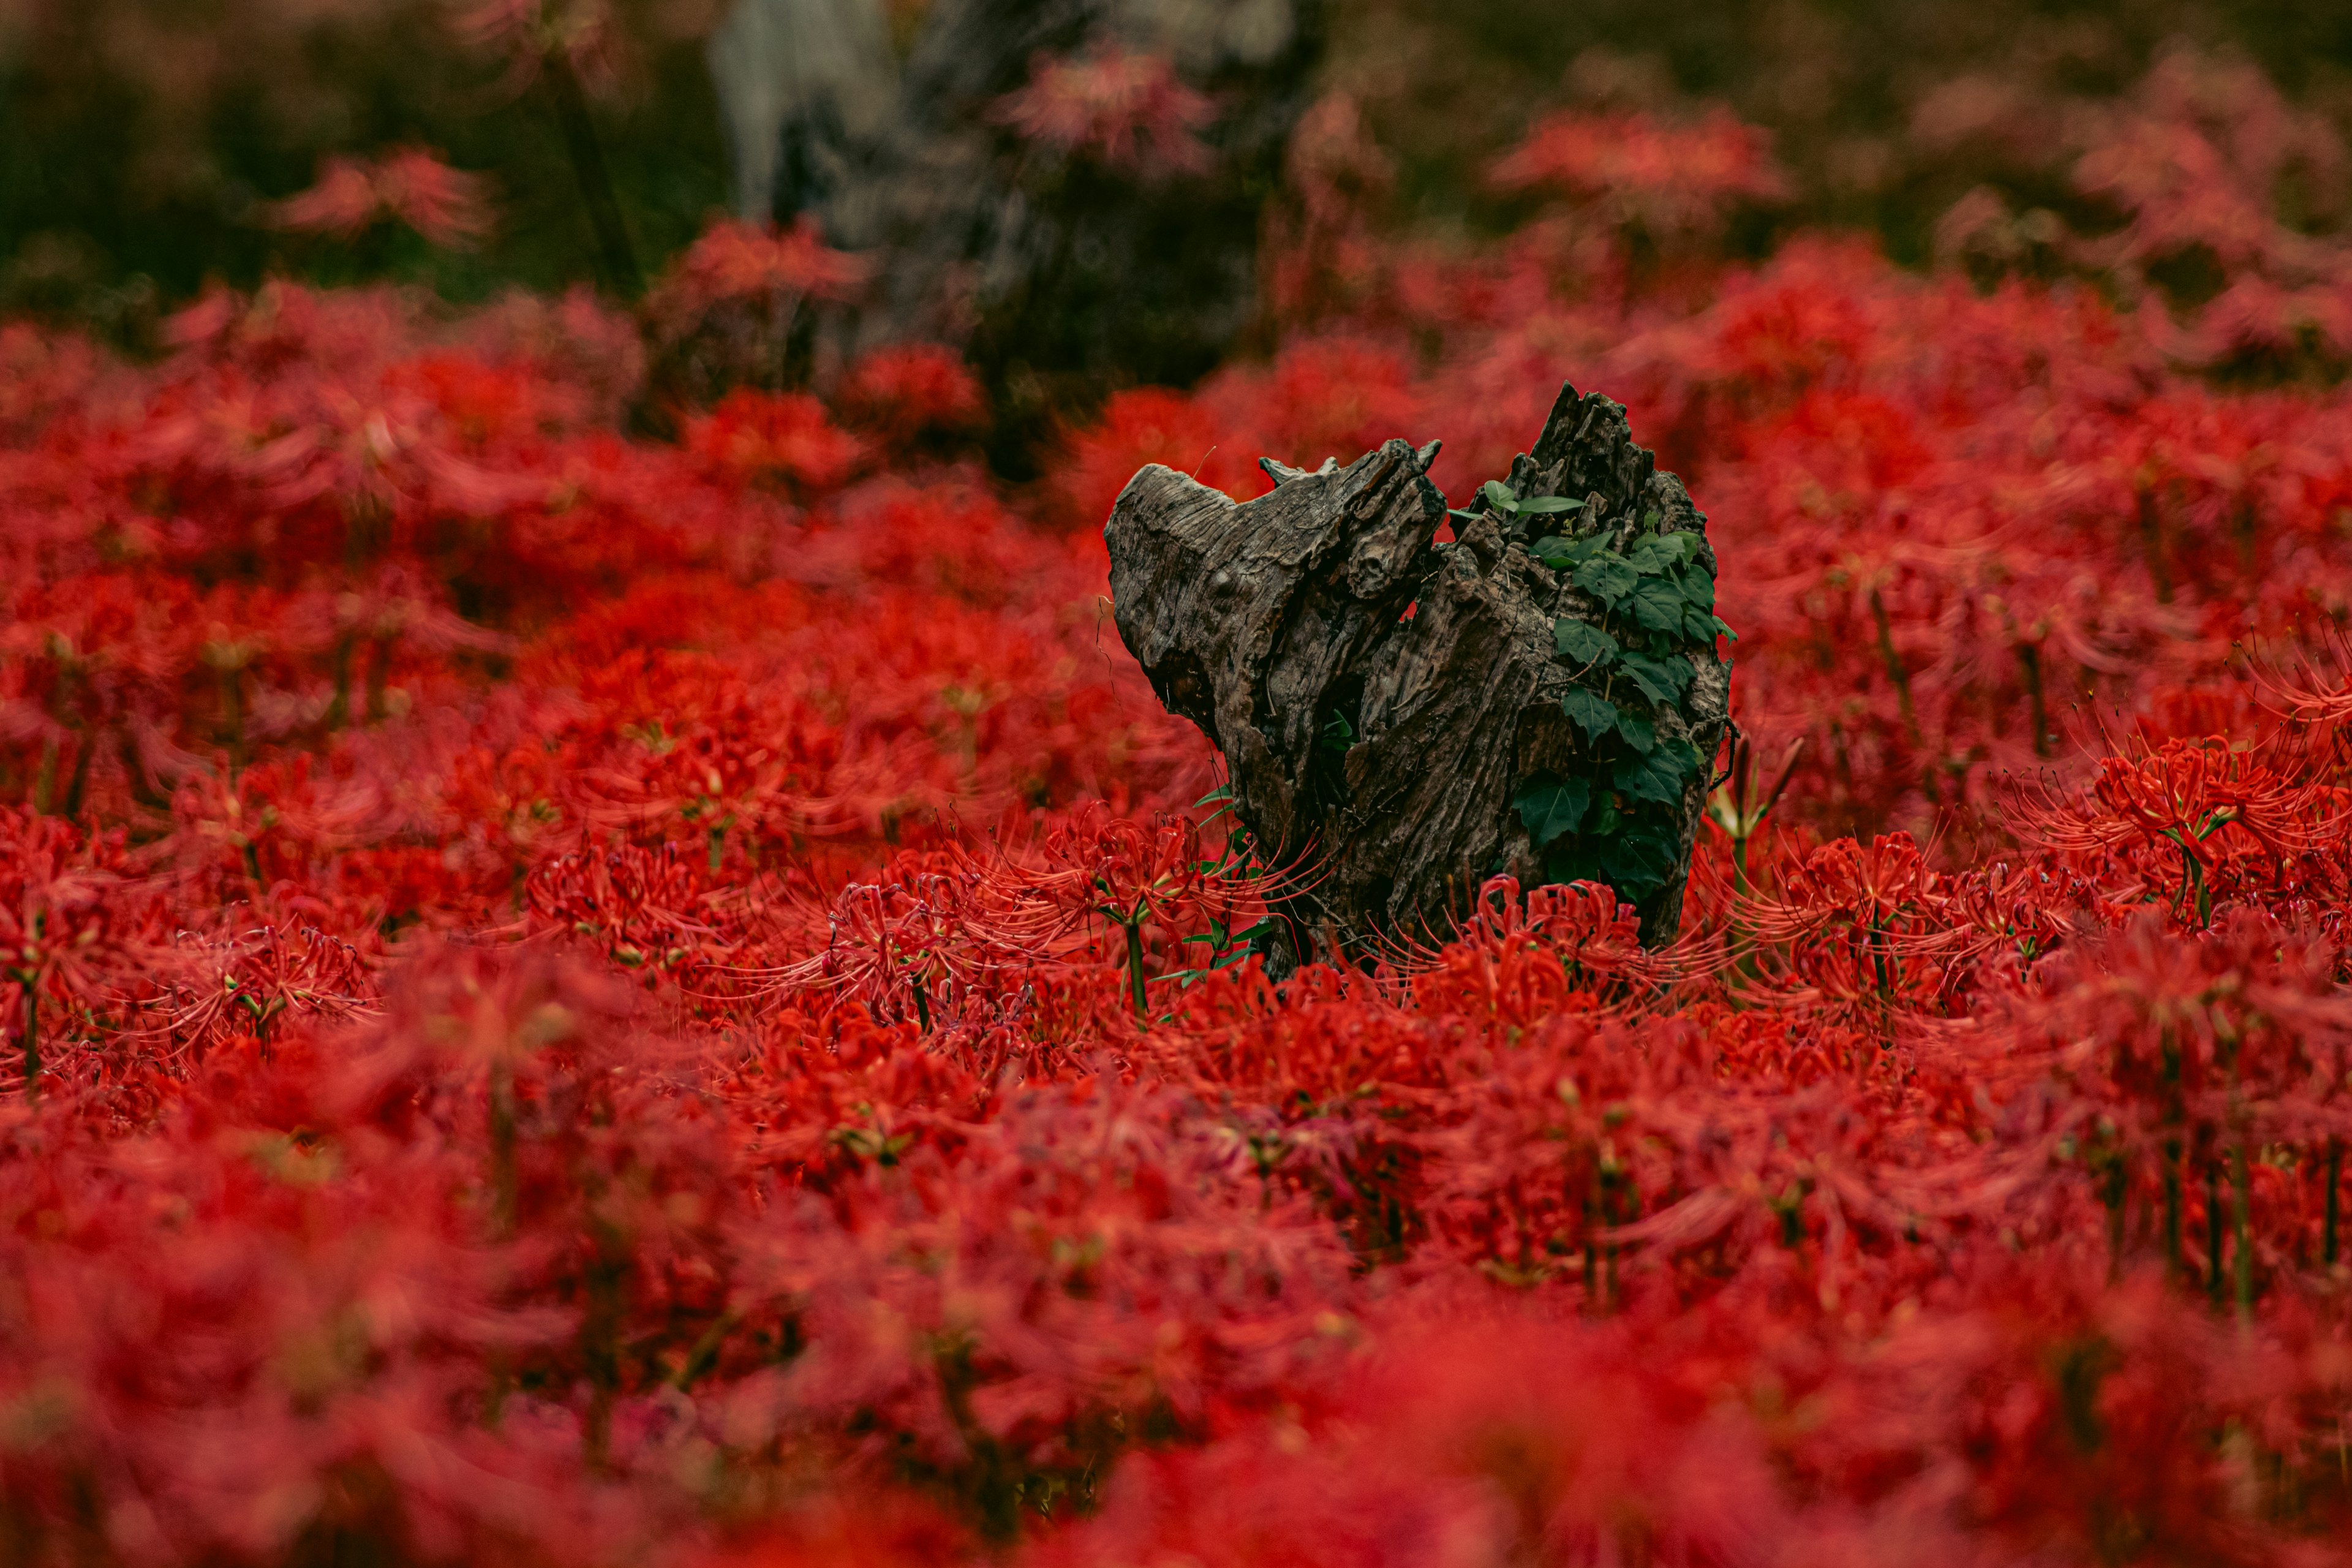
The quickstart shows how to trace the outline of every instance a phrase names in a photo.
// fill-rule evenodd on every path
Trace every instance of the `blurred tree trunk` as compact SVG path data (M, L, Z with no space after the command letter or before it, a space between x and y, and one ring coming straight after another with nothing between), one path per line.
M880 258L875 292L836 336L845 351L916 337L961 344L992 395L1000 422L997 458L1014 468L1053 410L1083 405L1117 384L1188 382L1212 368L1255 311L1259 217L1323 50L1323 0L936 0L884 91L887 32L878 0L744 0L713 44L713 67L739 145L739 185L754 209L762 187L774 193L773 216L815 215L832 242Z

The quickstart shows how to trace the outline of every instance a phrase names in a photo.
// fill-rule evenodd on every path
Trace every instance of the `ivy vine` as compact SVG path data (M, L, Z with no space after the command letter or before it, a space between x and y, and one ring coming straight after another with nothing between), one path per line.
M1688 741L1662 731L1661 715L1685 697L1696 672L1686 655L1737 635L1716 613L1716 578L1699 555L1704 538L1694 531L1660 532L1660 513L1645 513L1636 538L1622 551L1614 545L1621 530L1601 526L1579 536L1546 535L1528 551L1601 608L1600 622L1563 616L1554 624L1558 658L1573 670L1561 707L1595 752L1591 772L1569 778L1547 770L1525 781L1511 801L1540 855L1548 881L1603 881L1637 904L1668 883L1679 857L1684 791L1708 763ZM1560 496L1517 497L1500 481L1489 481L1479 493L1487 509L1527 531L1525 520L1579 512L1588 502ZM1456 510L1456 517L1474 521L1479 513Z

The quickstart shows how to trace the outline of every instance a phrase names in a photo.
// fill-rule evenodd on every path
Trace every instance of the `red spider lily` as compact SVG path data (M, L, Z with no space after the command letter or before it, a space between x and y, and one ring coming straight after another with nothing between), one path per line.
M274 205L271 218L277 226L292 231L320 233L349 242L382 221L404 225L436 246L465 247L485 237L493 218L484 180L450 168L430 152L412 148L396 150L378 159L331 158L325 161L318 181L310 189Z
M744 388L730 394L710 415L689 422L686 445L731 484L766 483L805 497L836 489L856 470L866 454L860 440L831 424L815 398L795 395L771 396Z
M671 844L651 850L625 844L559 856L532 870L524 890L533 911L555 929L594 941L617 965L675 976L685 969L719 962L727 951L727 933L715 922L712 895L699 885L693 862Z
M1820 233L1734 256L1715 226L1773 192L1755 134L1674 111L1546 121L1507 166L1562 203L1468 252L1388 226L1386 159L1339 104L1308 127L1260 359L1114 396L1017 487L956 459L992 411L945 349L900 345L839 366L820 319L863 275L811 229L715 228L633 316L582 298L444 309L392 289L209 291L142 363L35 327L0 328L0 998L39 1054L39 1093L0 1096L0 1543L32 1563L984 1562L2320 1562L2347 1533L2344 1183L2352 960L2352 709L2322 676L2351 605L2352 419L2330 316L2347 247L2275 197L2326 158L2310 120L2238 68L2180 58L2107 111L1958 83L1903 143L1990 133L2031 183L2091 179L2121 216L2104 257L2061 225L1975 203L1971 277L1913 270ZM1696 846L1683 943L1651 952L1610 889L1493 885L1465 923L1374 965L1268 975L1251 930L1292 893L1212 811L1214 755L1158 705L1108 626L1098 524L1142 461L1255 495L1260 452L1312 466L1419 426L1448 434L1439 480L1456 493L1500 473L1567 375L1608 389L1709 510L1745 725L1805 761L1776 783L1740 748ZM1173 69L1112 55L1099 80L1041 71L998 151L1094 179L1162 140L1102 105L1186 110ZM526 17L525 68L559 74L578 11ZM2206 303L2146 303L2199 247L2227 259Z
M729 222L715 223L656 280L646 301L646 312L665 336L682 333L705 311L730 305L768 308L785 317L802 300L835 301L852 299L868 276L868 263L826 247L814 224L805 220L783 229Z
M183 938L173 956L176 971L167 994L167 1022L150 1030L163 1036L171 1055L186 1052L198 1063L229 1041L243 1038L268 1044L278 1030L306 1017L340 1021L373 1013L375 986L371 968L352 944L309 926L290 932L273 924L216 940Z
M986 412L977 382L955 354L936 345L910 345L871 351L851 364L831 399L845 424L870 432L893 448L907 449L924 438L952 438L971 434L985 422Z
M1920 911L1933 897L1937 882L1908 833L1875 837L1866 849L1852 839L1834 840L1812 851L1785 873L1780 898L1756 898L1749 907L1748 924L1761 941L1795 942L1838 931L1880 934Z
M107 1005L116 988L131 983L142 960L152 956L137 930L138 896L119 858L63 818L24 814L0 806L0 978L7 982L12 1023L26 1086L35 1087L42 1071L43 1004L87 1010Z
M1113 169L1143 175L1197 174L1206 169L1210 154L1195 134L1215 117L1210 100L1178 79L1167 58L1102 46L1079 58L1039 57L1033 61L1028 84L996 103L991 116L1025 140L1062 153L1085 153Z
M2068 853L2108 853L2133 844L2167 842L2177 849L2183 870L2181 891L2191 894L2200 925L2211 920L2210 876L2219 850L2212 840L2233 825L2275 862L2317 847L2333 824L2333 795L2320 784L2293 782L2218 736L2200 742L2169 740L2146 757L2104 759L2090 803L2069 806L2048 801L2024 808L2023 826L2047 847Z
M1664 124L1642 112L1606 116L1560 114L1542 121L1525 142L1494 165L1488 178L1502 190L1548 189L1601 204L1616 222L1639 222L1658 234L1711 226L1735 201L1768 201L1785 195L1786 180L1770 160L1762 134L1719 111L1690 127Z

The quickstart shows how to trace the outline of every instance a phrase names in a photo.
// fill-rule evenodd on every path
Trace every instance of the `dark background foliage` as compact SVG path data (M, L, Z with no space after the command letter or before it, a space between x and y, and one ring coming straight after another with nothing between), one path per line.
M509 283L544 289L595 275L580 189L544 83L515 82L498 58L461 42L450 9L416 1L299 7L263 1L106 0L88 5L20 0L0 15L0 309L83 319L136 342L159 312L213 278L245 286L274 269L334 283L373 275L421 283L453 300L477 300ZM1822 222L1875 231L1896 260L1926 261L1938 218L1963 192L1988 181L2024 205L2067 208L2063 162L2011 105L2097 102L2127 89L2161 49L2179 41L2252 61L2296 101L2352 125L2352 7L2262 0L2053 4L2026 0L1913 0L1894 4L1726 0L1681 6L1610 0L1565 8L1539 0L1346 0L1333 8L1324 85L1360 103L1369 132L1394 162L1391 222L1474 237L1507 229L1521 214L1478 176L1542 110L1565 101L1654 107L1706 98L1768 129L1794 186L1784 208L1751 217L1737 240L1760 249L1778 229ZM727 195L727 158L700 41L718 17L714 7L639 5L621 15L622 68L592 106L634 243L648 273L688 241ZM492 180L499 221L476 249L434 249L410 237L350 248L275 233L259 220L268 202L309 185L322 156L404 142L425 145ZM2335 191L2312 189L2301 203L2313 226L2338 221ZM920 6L894 7L898 36L913 37Z

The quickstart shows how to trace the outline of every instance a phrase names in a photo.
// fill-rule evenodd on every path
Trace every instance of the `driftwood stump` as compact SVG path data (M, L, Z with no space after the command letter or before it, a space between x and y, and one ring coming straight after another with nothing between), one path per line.
M1268 864L1292 873L1268 962L1279 973L1307 960L1351 961L1385 948L1445 940L1489 877L1608 882L1639 911L1644 942L1670 941L1677 928L1697 824L1728 718L1729 663L1717 656L1713 554L1685 488L1633 441L1622 406L1565 386L1532 450L1454 518L1458 542L1434 542L1449 508L1425 474L1438 449L1393 439L1347 467L1302 471L1262 458L1276 488L1245 504L1157 464L1139 470L1119 497L1106 529L1117 626L1168 709L1198 723L1227 758L1234 807Z

